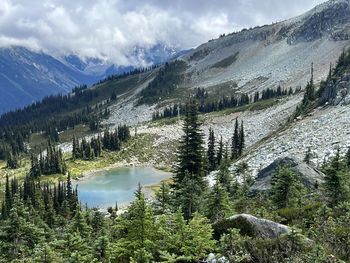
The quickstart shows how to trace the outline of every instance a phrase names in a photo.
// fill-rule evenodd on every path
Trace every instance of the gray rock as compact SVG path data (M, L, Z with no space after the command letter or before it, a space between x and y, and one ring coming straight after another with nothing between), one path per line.
M262 218L258 218L254 216L247 214L240 214L228 218L214 225L214 230L215 228L216 233L221 234L225 232L229 229L234 228L239 229L242 235L247 235L251 237L255 237L267 239L273 239L277 238L282 235L290 232L288 226L284 225L268 220Z
M350 103L350 95L349 95L345 97L343 103L343 105L349 105Z
M211 253L210 253L207 258L206 262L209 263L217 263L217 258L216 260L215 254Z
M273 175L279 167L284 166L289 167L293 171L300 177L301 181L306 187L311 188L315 187L315 185L322 183L324 179L324 174L318 170L294 158L288 157L283 158L278 158L268 166L260 171L257 175L256 180L250 189L250 193L255 194L259 192L266 191L271 188L271 182Z

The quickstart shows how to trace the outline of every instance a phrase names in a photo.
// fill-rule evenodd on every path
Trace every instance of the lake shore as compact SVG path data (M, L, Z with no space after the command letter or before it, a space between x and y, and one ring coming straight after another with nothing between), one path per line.
M154 166L150 163L136 163L138 164L132 163L122 162L118 162L102 168L98 168L87 171L82 172L81 175L76 177L72 178L72 182L75 183L84 181L94 176L97 176L101 173L120 168L150 168L154 170L157 173L169 174L169 178L174 174L170 172ZM147 187L152 186L154 185L147 185Z
M105 175L108 176L116 174L116 175L125 172L122 170L131 170L135 169L136 171L130 173L130 175L141 169L141 170L145 169L148 170L148 174L151 173L152 175L153 181L145 181L141 180L142 189L148 199L153 199L157 190L158 190L160 186L163 181L167 182L171 182L173 174L169 172L162 170L156 168L147 164L139 165L130 165L126 166L119 163L100 169L94 169L83 173L83 176L76 178L72 180L73 185L80 186L79 189L83 185L90 184L94 184L91 182L102 180L97 178L101 175L103 179ZM129 205L132 200L128 199L131 200L126 202L124 201L117 204L121 208L126 209ZM99 208L104 210L111 206L112 201L111 204L105 205L102 204L97 206ZM133 193L137 187L136 183L133 187ZM89 197L96 201L91 202L99 202L93 197ZM129 181L125 177L124 182ZM97 186L96 190L99 191ZM143 178L148 178L147 176ZM119 198L115 200L120 200Z

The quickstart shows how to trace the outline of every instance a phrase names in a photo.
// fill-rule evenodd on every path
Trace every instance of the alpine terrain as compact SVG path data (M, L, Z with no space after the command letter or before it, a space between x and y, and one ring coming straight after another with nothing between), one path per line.
M350 0L328 0L299 16L279 22L224 34L192 49L179 49L162 43L150 47L136 45L129 51L130 66L117 66L106 58L82 58L77 54L55 56L17 46L0 49L0 113L0 171L0 262L206 262L210 263L245 262L350 262ZM146 38L143 30L135 31L137 37L149 39L157 27L153 20L144 16L152 9L153 2L142 9L140 23L135 22L137 11L125 15L132 26L144 24L149 31ZM151 16L161 24L162 8L173 15L181 8L184 22L191 15L192 1L184 8L180 2L176 7L162 3ZM171 16L170 31L182 26L181 19ZM222 22L220 16L206 25L205 30ZM121 31L115 30L118 41L127 42ZM194 9L200 12L207 7L204 3ZM148 176L160 183L148 185ZM196 22L182 30L196 29ZM109 3L111 10L118 5Z

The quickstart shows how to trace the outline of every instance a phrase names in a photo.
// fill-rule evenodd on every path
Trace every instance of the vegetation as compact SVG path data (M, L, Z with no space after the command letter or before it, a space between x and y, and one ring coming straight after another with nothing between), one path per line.
M74 106L75 96L95 104L95 94L99 98L99 92L82 87L75 90L75 95L57 96L0 118L0 151L1 167L8 166L6 172L15 174L14 169L18 171L15 176L7 176L2 183L4 190L1 206L0 221L0 262L203 262L211 252L218 258L224 257L229 262L350 262L350 148L344 157L340 151L320 168L325 175L324 183L308 189L290 167L279 167L274 173L270 190L253 196L249 190L253 181L248 165L240 160L245 148L244 121L236 119L229 146L210 128L207 146L204 142L199 113L222 109L235 110L239 107L250 107L249 102L262 103L262 108L270 99L293 93L279 88L266 90L250 98L245 94L240 97L223 98L215 102L209 101L208 93L202 89L197 89L194 99L185 104L172 107L163 112L161 117L183 116L183 135L178 145L177 158L173 179L170 183L162 182L153 200L147 200L140 185L136 191L134 200L125 213L118 212L118 206L109 209L105 214L94 208L83 207L79 202L78 191L72 187L71 176L80 175L81 167L88 169L105 166L118 160L128 161L138 151L140 161L146 161L152 156L162 157L159 149L148 149L155 139L149 135L138 135L131 138L129 128L121 125L113 132L107 131L89 140L73 137L72 158L65 158L60 150L53 145L60 138L59 131L82 121L83 116L87 115L86 123L91 130L100 131L99 114L109 114L103 104L94 108L83 103ZM349 52L344 52L335 69L331 69L326 83L317 91L313 81L313 68L302 102L295 115L305 114L316 106L335 97L334 82L349 66ZM159 74L146 90L141 100L151 102L166 97L177 89L167 82L168 76L175 83L181 78L182 66L175 63L159 69ZM228 218L241 212L285 224L291 228L289 232L274 239L258 235L251 226L242 221L230 226ZM26 142L34 131L45 131L48 141L46 151L38 155L26 147ZM205 177L212 171L216 171L213 184L210 188ZM50 176L63 179L51 184L44 180ZM23 153L31 153L30 166L27 160L20 158ZM40 123L37 112L52 120ZM51 108L50 101L55 107L66 105L70 111ZM118 99L117 93L111 93L107 98L113 101ZM112 77L101 83L124 79L117 77ZM304 162L309 163L311 152L307 151ZM229 170L230 162L237 162L234 171ZM76 113L77 119L68 119ZM148 148L141 154L139 150Z
M170 97L169 96L176 90L178 85L182 82L183 78L183 73L187 66L184 61L177 60L169 63L165 63L165 65L160 68L158 73L154 80L150 82L146 88L141 92L141 97L139 101L140 104L150 104L158 102L161 98L163 100Z
M227 109L235 109L239 110L243 107L247 105L251 105L254 109L259 110L259 106L256 105L262 105L258 102L271 102L270 100L274 98L280 98L284 96L291 95L299 90L294 91L291 89L287 90L281 88L279 85L276 90L268 88L260 93L256 92L251 98L246 94L236 94L229 96L223 95L220 99L216 101L212 101L209 97L208 92L201 88L198 88L193 96L197 101L199 105L197 110L201 113L207 113L221 111ZM186 108L185 104L176 104L166 107L161 111L158 110L153 113L152 118L154 120L165 118L170 118L179 116L185 114Z
M208 147L205 147L196 102L192 99L186 106L183 128L184 134L179 144L177 165L172 184L162 183L153 200L147 201L140 186L135 193L135 199L130 205L127 213L117 213L117 208L109 208L107 216L95 209L80 206L76 189L73 189L69 172L64 181L54 185L42 182L36 175L38 171L33 168L22 183L15 178L7 178L5 182L5 194L1 209L0 230L0 261L15 262L196 262L205 260L210 252L219 257L224 257L231 262L331 262L350 261L348 245L350 241L349 230L350 149L346 156L337 155L321 169L326 175L325 182L318 187L310 189L305 188L297 175L287 167L280 167L274 175L271 190L257 196L250 196L249 188L252 183L249 168L245 163L241 163L233 173L228 169L231 157L238 158L244 149L244 124L237 119L233 133L231 154L228 146L223 144L221 136L218 141L212 128L209 133ZM233 228L226 224L223 232L218 230L218 225L222 226L228 217L238 213L246 213L287 224L292 227L289 233L276 239L266 239L254 235L250 228L244 224ZM72 155L76 156L68 161L73 164L82 161L86 164L95 162L89 156L100 148L110 151L118 148L115 142L122 141L130 145L134 139L128 139L130 133L126 126L120 126L115 133L105 132L103 137L84 143L75 139ZM55 160L60 159L58 151L49 142L48 155L39 157L45 160L42 165L53 170ZM208 187L204 177L208 171L218 169L213 187ZM96 140L100 141L100 147L95 148ZM37 168L43 172L40 160ZM128 147L128 151L132 151L132 147ZM34 156L32 162L36 163Z

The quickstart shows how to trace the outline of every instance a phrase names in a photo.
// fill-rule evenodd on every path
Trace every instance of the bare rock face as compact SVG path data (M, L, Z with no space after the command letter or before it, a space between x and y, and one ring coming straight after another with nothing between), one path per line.
M294 32L290 35L288 39L288 43L293 44L298 42L309 41L313 41L322 37L326 36L335 41L348 40L350 35L350 31L347 25L350 21L350 6L348 0L331 0L315 8L309 15L305 16L302 24L294 30Z
M284 166L288 167L300 177L302 183L308 188L312 188L324 181L324 174L318 170L294 158L288 157L284 157L286 158L281 158L277 159L272 163L268 166L260 171L257 175L255 183L250 187L250 193L255 194L259 192L268 191L271 187L271 183L273 175L279 168L279 167Z
M254 238L275 239L282 235L290 232L288 226L284 225L268 220L262 218L258 218L254 216L247 214L239 214L228 218L214 225L215 232L220 235L225 232L229 229L234 228L239 229L242 235L247 235Z

